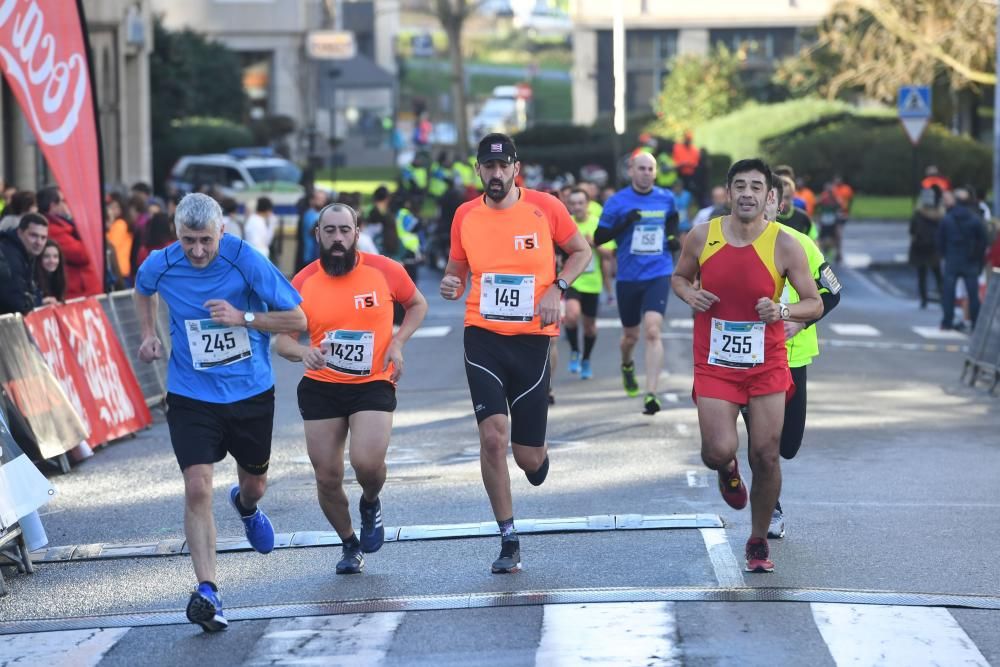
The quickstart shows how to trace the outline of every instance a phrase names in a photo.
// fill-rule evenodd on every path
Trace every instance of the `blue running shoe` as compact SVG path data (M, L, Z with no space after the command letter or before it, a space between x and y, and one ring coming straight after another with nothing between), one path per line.
M186 616L190 622L200 625L205 632L212 633L224 630L228 627L228 621L224 616L221 602L218 592L213 590L207 583L201 583L191 595L186 611Z
M579 373L581 369L580 357L579 352L574 351L570 353L570 358L568 366L568 371L574 374Z
M271 552L274 547L274 531L271 523L268 518L258 507L254 514L248 517L242 516L236 504L236 498L239 492L239 485L235 484L230 488L229 497L230 503L240 516L245 528L245 534L250 544L257 552L265 554Z
M382 520L380 499L376 499L374 506L367 508L362 504L360 504L361 523L361 530L359 540L361 544L361 548L364 553L372 553L378 551L384 543L384 528Z
M591 379L593 376L591 362L589 359L586 359L581 362L580 378L583 380Z

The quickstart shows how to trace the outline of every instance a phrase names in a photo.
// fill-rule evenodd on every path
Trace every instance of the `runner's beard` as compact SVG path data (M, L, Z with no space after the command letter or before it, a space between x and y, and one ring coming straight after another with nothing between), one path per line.
M344 275L354 268L357 258L356 246L352 245L349 249L345 249L344 246L338 243L334 243L328 248L321 248L320 257L321 266L328 275L335 276L340 276ZM339 250L344 253L338 256L334 254L334 250Z
M496 202L502 201L508 194L513 184L514 179L512 175L509 181L505 182L501 179L494 178L489 180L485 185L485 195ZM491 189L495 184L500 186L498 190Z

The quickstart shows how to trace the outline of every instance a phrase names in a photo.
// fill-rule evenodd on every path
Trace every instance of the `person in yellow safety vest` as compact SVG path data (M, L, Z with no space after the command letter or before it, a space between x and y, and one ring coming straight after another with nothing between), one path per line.
M430 172L430 179L427 192L436 199L440 199L454 184L455 178L455 171L452 157L445 151L441 151L438 156L438 160L432 166Z
M475 171L473 166L466 162L457 159L452 167L460 183L463 188L475 185L478 180L475 176Z
M429 156L423 151L416 155L410 165L406 166L403 170L402 177L402 185L404 189L412 193L424 194L428 188L430 176L429 161Z
M467 163L470 169L472 169L473 175L471 184L480 192L485 192L481 179L476 176L477 172L476 167L478 163L476 154L472 154L467 158Z
M670 152L665 148L656 155L657 164L656 185L663 188L672 188L673 184L677 181L678 175L675 162Z
M397 211L395 218L395 224L400 246L398 260L402 263L413 280L417 279L417 269L421 260L420 248L421 242L418 233L420 221L411 211L408 207L409 202L404 200Z

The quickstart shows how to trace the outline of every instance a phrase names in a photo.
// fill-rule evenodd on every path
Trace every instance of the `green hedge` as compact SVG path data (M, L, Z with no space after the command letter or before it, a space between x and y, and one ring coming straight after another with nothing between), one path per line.
M951 135L944 127L933 125L927 130L916 153L917 162L915 179L913 165L914 151L898 121L893 119L854 116L827 123L810 124L783 135L765 140L762 145L763 153L772 164L791 164L798 174L808 177L813 188L818 189L835 174L839 173L858 191L878 195L912 195L928 164L934 164L955 184L970 185L977 188L988 188L990 179L992 155L989 147L967 137Z

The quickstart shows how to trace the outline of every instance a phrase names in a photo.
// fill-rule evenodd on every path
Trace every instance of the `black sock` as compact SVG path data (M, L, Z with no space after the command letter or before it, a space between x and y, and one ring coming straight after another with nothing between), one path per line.
M218 591L217 585L214 582L210 581L203 581L198 583L200 584L198 585L205 585L209 586L212 591L217 593Z
M502 539L511 539L515 540L518 539L516 531L514 527L514 520L512 516L511 518L497 521L500 531Z
M347 539L342 541L345 548L353 548L355 549L360 548L360 542L355 533L352 532L351 536Z
M588 336L584 335L584 344L583 359L589 360L591 353L596 342L597 338L596 336Z
M378 502L378 498L377 500L369 502L362 494L360 501L360 507L363 509L370 509L375 508Z
M255 505L251 508L246 508L241 501L241 497L239 493L237 493L234 500L234 503L238 511L242 517L246 518L254 515L257 510L257 506Z
M535 472L527 472L525 473L528 480L533 486L539 486L545 481L549 468L549 458L547 454L541 465Z
M578 327L572 327L566 326L565 329L567 339L573 352L577 353L579 352L578 337Z

